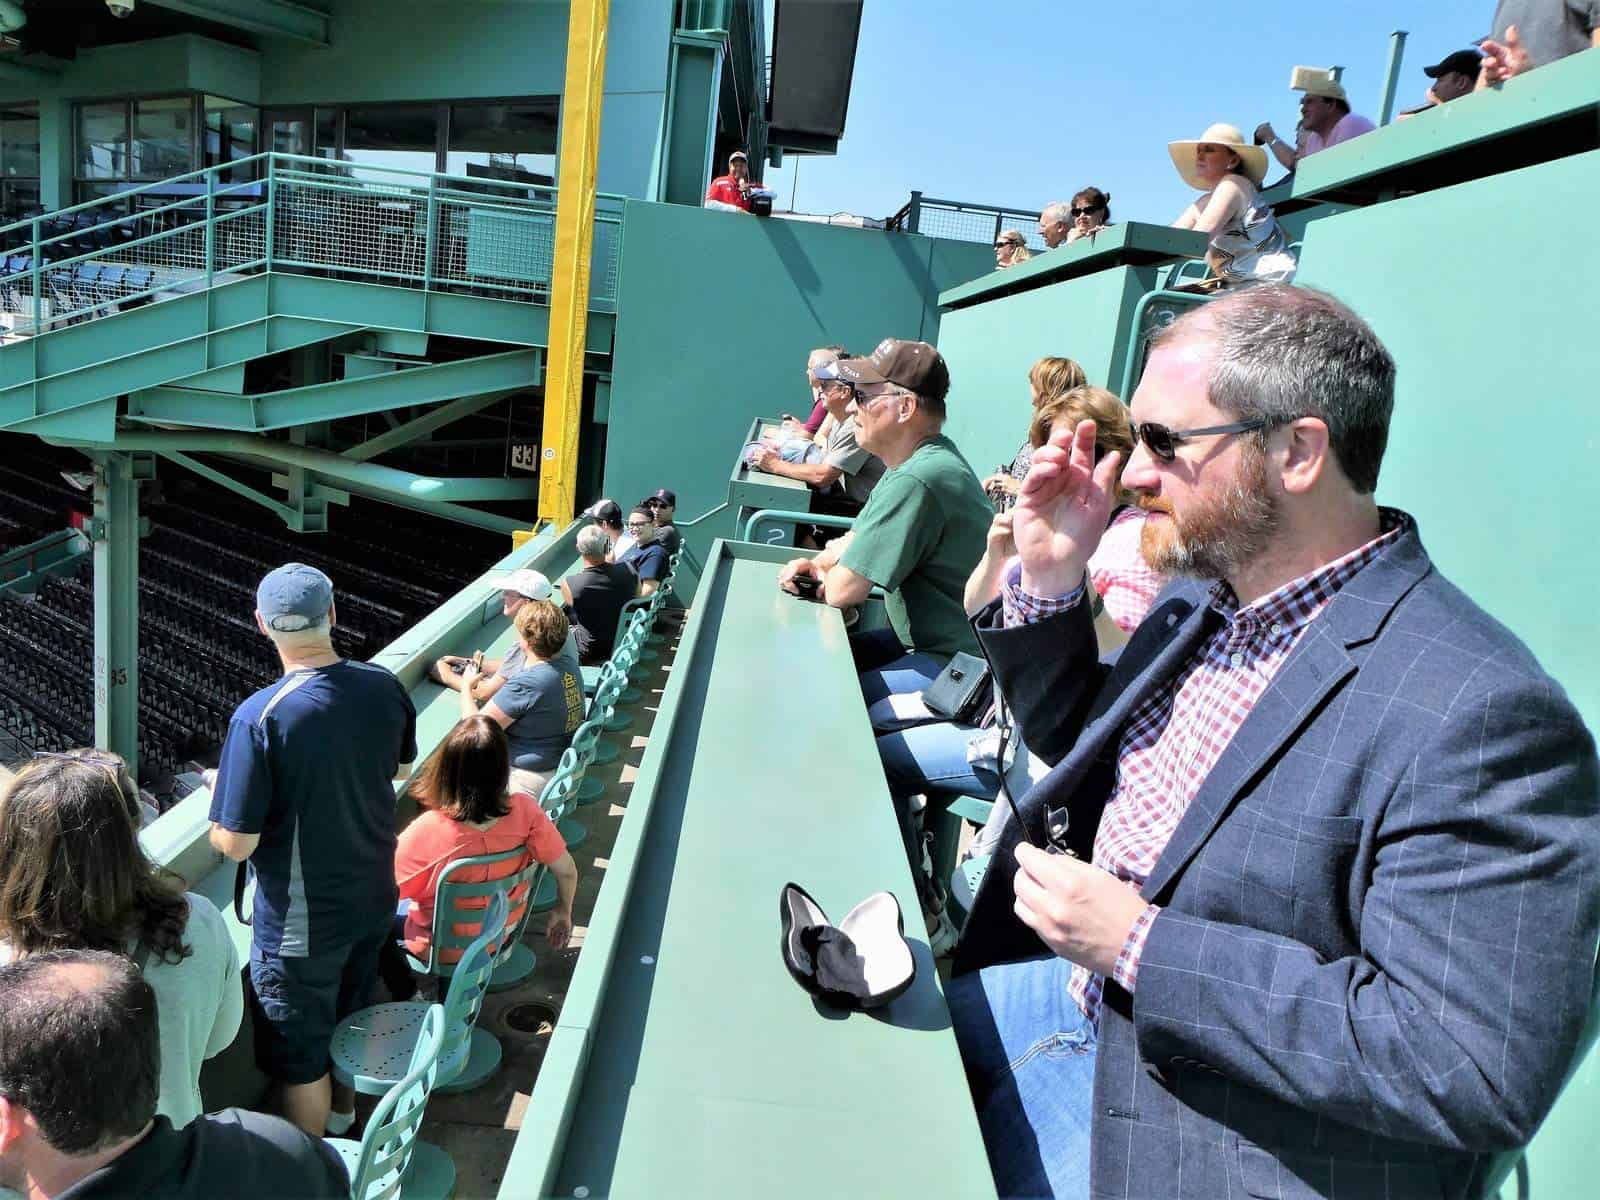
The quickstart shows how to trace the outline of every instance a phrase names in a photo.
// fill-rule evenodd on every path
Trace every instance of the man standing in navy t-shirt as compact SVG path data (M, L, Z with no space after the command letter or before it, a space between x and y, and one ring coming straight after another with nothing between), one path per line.
M335 613L331 580L314 567L292 562L269 573L258 586L256 621L279 652L285 676L242 702L232 719L220 760L210 811L212 845L231 860L251 862L256 879L249 976L257 1063L282 1088L283 1114L313 1136L344 1133L353 1121L353 1092L330 1084L329 1043L338 1020L366 1004L383 939L388 936L398 898L392 864L397 840L392 780L406 777L416 756L415 710L401 682L381 667L341 659L330 642Z

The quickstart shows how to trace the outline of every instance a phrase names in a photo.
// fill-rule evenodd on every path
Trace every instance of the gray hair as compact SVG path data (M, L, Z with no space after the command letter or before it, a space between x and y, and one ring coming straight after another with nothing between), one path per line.
M611 542L609 535L599 525L588 525L579 530L576 536L576 549L581 556L587 559L603 559L610 548Z
M838 346L827 346L813 349L808 356L807 365L808 372L813 372L819 368L837 361L844 352L843 348Z
M1151 348L1191 336L1211 342L1215 353L1208 386L1211 403L1240 420L1263 418L1280 425L1301 417L1315 417L1327 424L1333 456L1357 494L1371 494L1376 488L1394 404L1395 362L1369 325L1344 304L1321 291L1284 284L1262 284L1227 293L1191 311L1151 338Z
M1062 222L1069 222L1071 218L1071 204L1066 201L1057 201L1046 205L1040 215L1040 220L1045 223Z

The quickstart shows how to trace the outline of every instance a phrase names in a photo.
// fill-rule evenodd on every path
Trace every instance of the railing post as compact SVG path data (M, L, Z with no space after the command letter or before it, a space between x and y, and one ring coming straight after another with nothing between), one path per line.
M436 193L437 177L430 175L428 189L425 237L425 257L423 273L424 292L431 290L433 280L434 260L436 245L436 229L438 218L438 210Z
M216 238L215 215L215 174L208 173L205 203L205 267L206 285L208 289L213 285L215 272L215 250Z
M919 227L922 198L922 191L912 190L910 196L909 210L907 215L906 224L907 231L914 233L919 232Z
M41 330L41 308L41 218L35 217L32 221L32 254L31 258L32 274L32 310L33 331L36 336Z
M1402 30L1392 31L1381 101L1378 122L1380 126L1389 124L1392 118L1395 98L1405 43L1409 32Z
M274 247L275 214L276 200L275 167L276 155L268 155L267 163L264 258L265 262L264 271L271 272Z

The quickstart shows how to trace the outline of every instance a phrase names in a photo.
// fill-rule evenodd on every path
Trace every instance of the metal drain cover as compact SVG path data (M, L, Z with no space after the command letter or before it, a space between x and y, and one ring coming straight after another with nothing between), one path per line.
M551 1006L539 1003L524 1003L513 1006L504 1012L502 1019L509 1028L518 1032L532 1034L541 1037L549 1037L553 1031L556 1016L555 1011Z

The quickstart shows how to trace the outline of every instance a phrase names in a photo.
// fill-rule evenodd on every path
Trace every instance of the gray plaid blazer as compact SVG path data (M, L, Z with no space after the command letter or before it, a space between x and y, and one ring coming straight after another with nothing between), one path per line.
M1107 982L1094 1087L1092 1195L1111 1199L1479 1196L1491 1152L1526 1143L1554 1100L1588 1011L1600 925L1600 777L1593 740L1566 696L1517 639L1434 570L1414 527L1342 589L1306 631L1197 794L1142 892L1163 908L1146 942L1134 995ZM1084 606L1027 627L1002 630L997 602L974 622L1029 748L1055 766L1021 801L1022 819L1039 842L1047 809L1066 808L1075 849L1086 860L1113 780L1118 734L1141 699L1172 676L1220 621L1198 583L1169 586L1113 664L1100 664ZM1043 953L1043 945L1012 913L1014 821L981 886L956 953L956 973Z

